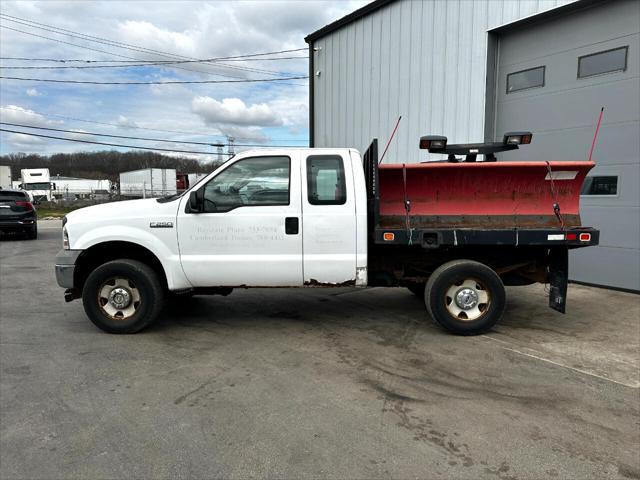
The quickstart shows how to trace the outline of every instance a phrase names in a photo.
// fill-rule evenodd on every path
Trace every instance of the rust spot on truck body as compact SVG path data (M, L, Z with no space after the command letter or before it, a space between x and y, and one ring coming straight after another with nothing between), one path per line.
M353 279L342 282L337 283L327 282L321 282L315 279L311 279L304 282L304 286L313 287L342 287L355 286L357 280Z

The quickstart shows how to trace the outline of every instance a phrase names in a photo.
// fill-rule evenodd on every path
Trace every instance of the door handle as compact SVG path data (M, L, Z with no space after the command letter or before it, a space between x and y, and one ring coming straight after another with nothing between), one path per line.
M285 232L286 234L295 235L299 233L299 221L298 217L286 217L285 220Z

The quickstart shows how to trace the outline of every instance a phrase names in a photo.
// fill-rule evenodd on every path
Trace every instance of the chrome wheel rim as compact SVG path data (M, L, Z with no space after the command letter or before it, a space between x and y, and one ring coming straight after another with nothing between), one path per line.
M126 320L132 317L140 307L141 301L140 293L138 289L132 281L123 277L113 277L104 282L98 291L98 304L103 313L115 320Z
M445 294L445 305L449 314L457 320L466 321L473 321L478 319L485 315L489 308L491 301L491 297L490 293L484 284L476 279L468 278L455 283L448 288Z

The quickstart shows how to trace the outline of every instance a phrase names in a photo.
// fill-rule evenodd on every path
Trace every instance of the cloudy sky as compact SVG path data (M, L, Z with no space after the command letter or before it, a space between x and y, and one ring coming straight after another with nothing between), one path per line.
M306 58L306 50L242 59L217 60L213 62L164 65L121 66L140 60L208 59L305 48L304 36L363 5L366 0L298 1L40 1L4 1L0 2L0 74L5 77L113 82L190 81L267 79L308 75L308 62ZM140 85L103 85L58 83L1 79L0 84L0 118L1 122L95 133L202 142L219 142L227 135L236 137L236 143L275 145L306 145L308 137L308 79L244 83ZM106 147L0 132L0 153L20 152L47 153L98 150ZM74 138L186 150L212 151L212 147L119 139L21 128L1 124L1 128ZM120 65L116 68L51 68L49 67ZM53 59L102 61L98 63L47 61ZM47 69L9 68L27 66Z

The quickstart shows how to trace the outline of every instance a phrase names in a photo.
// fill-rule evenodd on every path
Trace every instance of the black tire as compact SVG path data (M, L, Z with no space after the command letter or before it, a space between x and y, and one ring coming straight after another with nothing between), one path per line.
M151 324L157 317L164 305L164 292L157 274L148 266L140 261L128 259L120 259L105 263L94 270L88 277L83 287L82 298L85 311L91 321L99 328L108 333L123 334L136 333ZM139 296L139 302L132 302L135 307L135 312L127 318L117 318L109 315L101 305L104 301L99 298L101 290L112 278L121 278L126 280L131 288L135 289Z
M436 269L428 280L425 289L425 302L428 312L437 323L450 332L460 335L474 335L486 332L496 324L503 314L506 296L504 286L500 278L494 270L484 264L470 260L456 260L445 264ZM480 312L477 318L464 318L466 311L461 311L457 317L450 310L458 308L456 303L451 307L447 307L455 300L447 295L448 290L456 290L454 286L459 285L461 289L463 281L476 282L477 292L483 292L487 299L486 303L478 303L476 312Z
M425 298L424 297L425 291L425 283L415 283L413 284L407 285L408 290L415 295L421 299Z
M38 224L34 225L33 225L30 229L26 231L26 238L29 239L37 239L38 234L37 225Z

